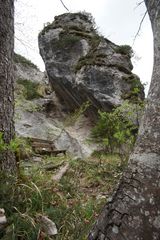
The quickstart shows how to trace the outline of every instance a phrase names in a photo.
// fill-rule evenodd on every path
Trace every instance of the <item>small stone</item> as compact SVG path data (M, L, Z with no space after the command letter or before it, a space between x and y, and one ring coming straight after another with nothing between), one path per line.
M42 160L42 158L38 156L34 156L32 159L32 161L37 162L41 162Z
M0 208L0 230L4 228L5 228L7 221L7 219L5 215L5 210L2 208Z
M40 215L37 215L37 220L39 223L41 227L41 230L44 232L49 236L53 236L58 234L58 231L55 223L50 219L46 216L42 215L38 214Z
M145 216L149 216L149 211L145 211Z
M116 234L120 233L119 232L119 230L117 226L115 224L112 229L112 232Z

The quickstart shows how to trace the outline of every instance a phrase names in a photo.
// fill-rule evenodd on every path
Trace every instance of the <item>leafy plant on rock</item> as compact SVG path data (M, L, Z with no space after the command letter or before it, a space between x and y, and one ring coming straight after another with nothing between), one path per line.
M128 55L132 57L133 55L134 54L132 49L131 46L127 45L121 45L116 48L116 52L123 55Z
M22 85L24 87L23 92L25 99L30 100L31 100L41 97L41 96L38 91L39 85L39 83L31 81L32 80L23 79L20 78L17 80L17 84Z
M95 127L93 128L91 136L93 140L94 141L100 143L106 151L111 153L116 152L118 152L124 159L124 157L128 157L129 154L132 149L135 142L138 130L138 125L137 114L136 110L139 109L134 105L129 104L126 100L126 102L119 107L118 107L111 112L105 112L99 111L99 119Z
M75 123L87 110L91 105L90 101L87 101L83 103L79 108L74 111L75 112L71 114L66 118L65 123L66 126L70 126L74 124L75 124Z
M38 70L38 67L28 59L27 59L19 54L15 53L14 54L14 62L16 63L20 63L25 67L30 67Z
M26 139L15 136L8 144L4 142L3 138L3 134L4 133L0 132L0 152L4 152L5 151L10 150L10 151L15 153L18 163L19 161L19 160L25 157L30 155L32 151L31 148L30 144L29 143Z

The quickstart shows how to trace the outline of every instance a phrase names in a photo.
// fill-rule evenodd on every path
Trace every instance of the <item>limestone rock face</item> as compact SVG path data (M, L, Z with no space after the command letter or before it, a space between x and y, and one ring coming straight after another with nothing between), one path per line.
M88 113L91 116L95 116L98 109L109 111L114 107L121 104L124 99L144 99L144 94L143 87L138 77L131 72L133 67L131 61L131 56L132 52L130 46L118 46L98 34L95 28L93 19L88 13L68 13L56 17L53 23L45 27L39 35L39 43L40 53L45 63L47 73L51 84L57 95L65 107L66 112L74 111L76 109L84 103L88 101L91 103Z
M31 137L43 139L52 140L57 148L58 149L66 149L68 153L72 154L73 156L77 156L82 157L83 153L80 145L78 141L71 136L69 134L64 128L62 120L64 116L60 105L54 93L49 92L48 79L45 73L43 73L31 66L27 66L20 62L16 62L15 67L15 74L16 78L15 87L15 128L17 136L26 137ZM32 99L26 99L26 92L28 91L33 93L28 96Z
M58 150L65 149L70 154L75 157L81 158L90 155L94 150L94 145L91 149L91 146L86 144L86 139L89 135L91 127L89 123L88 124L88 119L84 117L83 123L77 123L76 126L71 126L67 128L64 123L67 116L63 111L63 106L59 102L54 92L51 92L48 83L48 79L45 73L43 73L31 66L25 65L21 62L16 62L15 67L15 74L16 78L15 85L15 128L17 136L26 137L30 137L44 139L53 141ZM79 134L77 134L77 128L79 128Z

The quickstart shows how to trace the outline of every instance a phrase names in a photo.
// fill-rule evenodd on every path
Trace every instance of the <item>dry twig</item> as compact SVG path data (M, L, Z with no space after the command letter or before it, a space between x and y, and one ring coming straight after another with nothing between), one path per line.
M67 11L69 11L69 10L63 2L64 1L60 0L62 4Z

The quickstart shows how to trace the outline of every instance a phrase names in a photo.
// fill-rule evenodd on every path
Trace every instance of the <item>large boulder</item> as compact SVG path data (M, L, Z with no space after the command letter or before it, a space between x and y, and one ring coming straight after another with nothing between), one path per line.
M49 79L50 82L57 95L64 106L65 110L71 112L78 108L87 101L91 102L88 111L89 116L96 116L98 109L109 111L114 107L120 105L124 99L137 100L144 98L144 90L139 78L134 74L132 72L133 65L132 67L131 59L132 51L128 45L118 46L97 33L94 22L90 14L86 13L68 13L55 17L53 22L45 27L39 34L39 45L40 53L44 61Z

